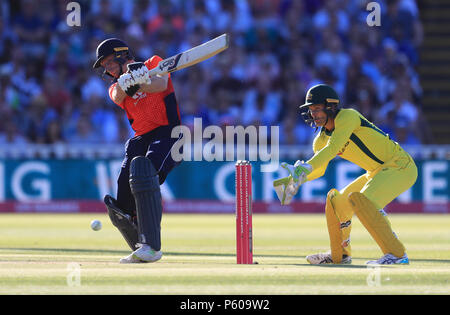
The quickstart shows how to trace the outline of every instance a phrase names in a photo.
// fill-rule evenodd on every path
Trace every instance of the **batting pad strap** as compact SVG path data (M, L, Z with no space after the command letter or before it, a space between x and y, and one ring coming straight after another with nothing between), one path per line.
M331 189L327 195L325 210L326 217L328 230L330 241L330 246L333 263L338 264L342 263L343 253L343 248L342 246L343 242L341 228L341 224L335 210L331 200L339 193L336 189Z
M372 237L377 243L385 255L386 254L391 254L397 257L402 257L405 252L405 248L395 235L387 218L380 213L380 212L370 200L361 193L357 192L354 192L349 195L349 201L355 213L361 222L368 231Z

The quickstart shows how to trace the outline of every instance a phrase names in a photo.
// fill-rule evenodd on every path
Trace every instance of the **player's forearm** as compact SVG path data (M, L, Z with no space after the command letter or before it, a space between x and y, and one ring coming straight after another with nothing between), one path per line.
M120 87L119 84L116 84L112 90L111 95L112 100L117 104L122 104L125 99L127 95Z
M339 151L339 149L336 145L332 145L328 144L328 145L318 152L309 160L306 163L310 164L313 168L313 170L321 168L326 165L336 156Z
M351 116L347 117L340 117L335 123L335 128L327 144L320 150L309 160L306 162L311 165L312 165L313 169L317 169L321 167L326 166L346 145L350 140L351 135L355 129L360 123L359 116Z
M313 168L312 172L307 176L307 181L311 181L321 177L325 174L326 169L328 165L327 163L327 165L320 167L316 169Z
M149 84L141 84L140 86L140 90L141 92L152 93L157 93L165 91L167 89L168 81L168 75L162 76L157 76L151 77L151 83Z

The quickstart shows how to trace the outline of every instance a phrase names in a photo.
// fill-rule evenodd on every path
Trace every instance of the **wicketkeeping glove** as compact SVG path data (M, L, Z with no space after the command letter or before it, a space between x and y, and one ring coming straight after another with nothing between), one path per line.
M290 175L287 177L275 180L273 184L275 191L282 205L286 205L290 204L293 198L297 193L301 185L307 181L307 176L312 170L312 166L302 161L297 161L294 165L290 165L286 163L282 163L280 166L289 171Z
M273 186L277 195L277 196L281 203L281 205L289 205L292 200L294 195L297 193L300 186L299 184L294 182L291 176L289 176L284 178L278 179L273 182Z
M312 169L312 166L299 160L293 165L292 165L285 163L281 163L281 167L282 167L288 171L289 171L290 175L293 178L294 182L301 182L302 185L305 181L306 183L307 175L311 173Z

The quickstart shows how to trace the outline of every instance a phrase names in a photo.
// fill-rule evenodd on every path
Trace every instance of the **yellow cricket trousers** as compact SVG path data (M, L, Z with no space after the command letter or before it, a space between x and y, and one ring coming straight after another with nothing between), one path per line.
M410 155L398 146L398 150L393 158L389 161L385 163L378 168L359 177L340 191L333 200L333 205L340 222L347 222L351 220L353 216L353 210L348 199L349 194L353 192L360 192L375 205L378 209L382 209L388 204L413 185L417 178L417 168L413 160ZM342 230L344 240L349 239L350 235L351 226ZM344 254L351 255L351 247L344 248Z

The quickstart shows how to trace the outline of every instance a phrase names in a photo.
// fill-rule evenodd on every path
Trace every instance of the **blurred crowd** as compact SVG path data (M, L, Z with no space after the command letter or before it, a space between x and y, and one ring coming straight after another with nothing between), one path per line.
M196 66L172 74L183 123L192 126L194 117L203 117L203 126L255 125L280 126L280 143L310 145L315 131L304 123L296 108L303 103L308 88L319 83L331 84L340 95L342 106L355 108L402 144L430 143L421 107L422 90L416 71L423 34L417 6L415 0L377 0L381 7L381 26L368 27L366 20L370 12L366 10L368 0L169 0L91 0L77 1L81 7L81 26L68 26L67 0L2 0L0 6L0 116L3 122L0 126L0 144L55 143L122 143L133 135L124 111L109 99L107 89L109 85L92 69L97 45L106 38L117 37L127 42L137 60L144 61L154 55L169 57L226 32L231 35L231 47L220 55Z

